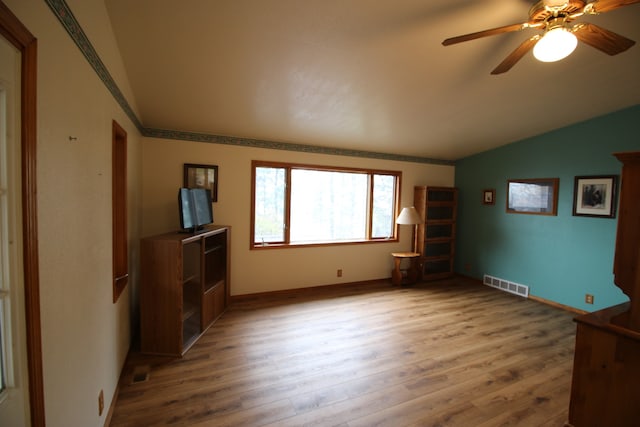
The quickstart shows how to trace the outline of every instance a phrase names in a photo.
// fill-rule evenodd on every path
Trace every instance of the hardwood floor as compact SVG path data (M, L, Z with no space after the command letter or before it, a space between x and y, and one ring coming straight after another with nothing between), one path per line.
M562 426L567 421L575 332L572 313L486 287L466 279L456 279L403 288L393 287L387 282L329 288L247 299L233 305L181 360L131 354L125 368L111 426L349 426ZM132 384L133 371L149 369L149 380Z

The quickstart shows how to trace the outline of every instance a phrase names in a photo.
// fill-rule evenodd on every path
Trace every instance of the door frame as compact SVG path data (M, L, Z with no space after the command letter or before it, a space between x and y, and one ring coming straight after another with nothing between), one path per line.
M32 426L45 427L44 389L43 384L41 330L39 284L37 214L36 129L37 50L37 40L1 0L0 1L0 33L21 52L21 163L21 185L24 282L28 378L30 415Z

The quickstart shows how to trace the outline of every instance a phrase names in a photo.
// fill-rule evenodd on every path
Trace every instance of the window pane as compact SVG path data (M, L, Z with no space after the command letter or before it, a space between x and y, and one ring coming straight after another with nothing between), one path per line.
M285 209L286 168L256 167L255 186L255 222L254 243L263 243L284 242Z
M373 175L373 198L372 231L372 238L388 238L393 235L394 217L395 183L395 176L387 175Z
M361 240L366 239L368 180L368 175L363 173L350 173L327 171L293 169L292 174L291 205L291 222L290 239L292 243L309 242L320 242L350 240Z

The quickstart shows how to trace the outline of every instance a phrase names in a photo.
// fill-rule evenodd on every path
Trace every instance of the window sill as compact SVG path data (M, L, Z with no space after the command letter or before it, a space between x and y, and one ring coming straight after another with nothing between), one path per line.
M292 248L317 247L330 247L334 246L357 245L369 244L390 243L397 243L400 239L391 237L392 238L385 238L369 240L356 240L333 242L309 242L287 243L274 243L254 244L249 248L252 250L262 250L275 249Z

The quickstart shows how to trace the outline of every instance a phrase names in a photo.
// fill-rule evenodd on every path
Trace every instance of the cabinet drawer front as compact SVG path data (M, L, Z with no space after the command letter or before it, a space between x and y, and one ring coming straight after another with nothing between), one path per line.
M424 264L423 274L426 275L438 274L447 273L452 273L451 266L451 260L447 259L446 260L442 260L426 261Z
M225 300L225 282L220 282L215 286L204 294L202 314L203 330L207 327L223 313L226 307Z
M431 203L432 202L454 202L456 198L456 191L453 189L437 189L429 188L427 192L427 202Z
M438 224L436 225L429 225L426 229L426 239L437 238L449 238L453 236L453 224Z
M451 206L427 206L427 220L450 220L454 219L454 208Z

